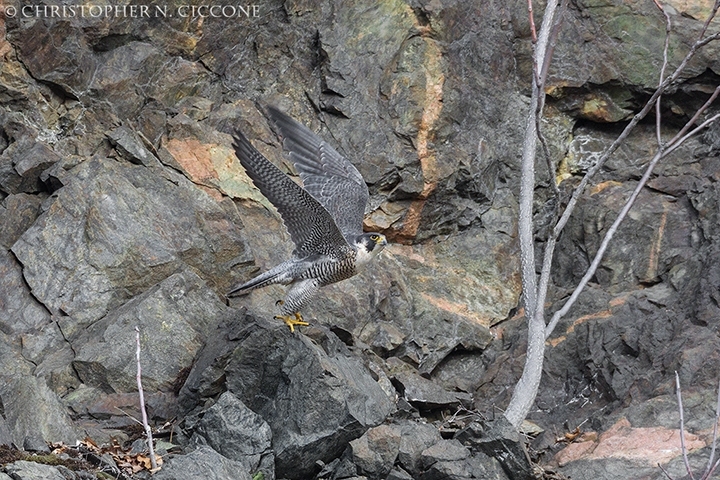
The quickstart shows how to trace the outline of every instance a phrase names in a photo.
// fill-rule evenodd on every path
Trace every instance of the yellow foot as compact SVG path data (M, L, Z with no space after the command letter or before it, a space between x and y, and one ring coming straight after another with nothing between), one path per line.
M294 325L302 326L306 326L310 324L304 321L300 312L296 312L292 315L286 315L288 316L279 315L274 317L275 319L282 320L289 326L291 332L294 332Z

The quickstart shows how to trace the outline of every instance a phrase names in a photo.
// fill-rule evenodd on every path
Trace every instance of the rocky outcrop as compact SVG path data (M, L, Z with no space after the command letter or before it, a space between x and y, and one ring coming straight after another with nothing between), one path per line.
M174 1L149 7L146 14L54 15L42 7L0 14L0 443L35 450L88 437L98 443L132 444L136 400L135 327L140 328L144 387L152 424L173 431L159 478L412 478L526 478L532 474L520 439L498 422L480 422L500 415L521 372L525 348L517 241L517 169L529 80L531 47L526 5L467 2L265 2L255 11L225 16L183 15L185 4ZM615 238L589 288L549 341L544 380L530 420L542 428L530 448L539 460L575 478L645 478L661 460L677 475L680 461L667 439L679 438L673 391L674 370L686 391L694 461L706 453L718 370L720 204L717 129L711 129L663 161ZM327 288L304 313L312 325L293 335L272 317L283 289L274 286L226 303L224 295L231 286L284 259L292 250L277 213L252 185L234 157L229 134L239 128L266 157L292 174L262 108L272 103L309 126L355 163L371 189L365 227L384 232L393 243L378 261L355 278ZM665 18L654 4L574 2L568 9L551 71L545 132L558 172L554 179L539 160L537 216L539 248L554 204L548 182L557 181L563 198L654 88L662 58ZM548 311L554 311L580 277L656 145L653 124L640 128L607 164L581 201L558 245ZM710 43L664 98L665 135L707 98L720 73L718 45ZM669 68L673 69L697 36L707 9L702 2L668 2L665 7L673 23ZM20 459L2 468L12 478L73 478L58 466L32 467ZM640 442L663 452L630 448Z

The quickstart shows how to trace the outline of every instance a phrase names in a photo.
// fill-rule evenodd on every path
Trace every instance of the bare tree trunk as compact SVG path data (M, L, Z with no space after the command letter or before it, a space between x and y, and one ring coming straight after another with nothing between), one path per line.
M523 300L526 318L528 319L528 343L525 366L521 377L516 386L510 403L505 412L505 416L511 424L517 428L528 413L536 397L541 377L545 346L545 324L543 307L537 303L537 279L535 269L533 214L533 203L535 183L535 163L538 133L537 127L545 96L543 85L544 80L539 72L546 71L547 53L551 30L558 5L556 1L550 1L546 8L534 54L534 69L530 107L526 121L521 168L518 230L521 253L521 273L523 289ZM529 10L532 19L532 4L529 0Z
M528 325L528 342L524 370L516 386L504 416L517 429L529 412L536 398L542 374L546 341L552 333L558 322L570 309L597 269L614 233L629 211L659 161L673 151L690 137L719 118L719 113L694 126L703 114L720 93L720 85L709 99L671 140L663 145L661 137L661 124L659 103L663 93L680 75L689 61L699 49L710 42L720 38L720 32L706 36L707 29L720 8L720 0L716 0L712 11L703 28L699 37L681 63L669 77L663 78L667 64L667 51L669 43L666 39L660 76L659 86L641 111L636 114L620 135L586 174L574 192L546 242L539 283L535 269L533 207L535 180L535 162L538 138L543 139L539 127L545 98L544 85L560 23L555 21L558 4L556 0L551 0L546 7L540 32L536 35L532 12L532 0L528 0L528 7L532 37L535 44L533 63L532 95L525 127L520 183L518 233L521 252L521 279L523 287L523 304ZM649 163L644 174L630 197L607 232L590 266L570 297L546 325L544 307L550 280L553 254L557 240L590 180L642 119L654 108L657 110L656 132L658 140L658 151ZM667 20L666 35L671 31L670 19L660 3L654 1ZM548 158L548 164L552 173L552 162ZM563 0L563 12L567 0Z

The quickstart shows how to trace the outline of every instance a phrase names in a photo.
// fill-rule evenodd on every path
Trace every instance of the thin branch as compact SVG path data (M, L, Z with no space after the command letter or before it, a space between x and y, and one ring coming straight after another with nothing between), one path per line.
M668 145L672 145L679 140L677 139L684 135L688 130L710 106L718 96L720 93L720 85L718 85L711 96L709 98L696 112L693 116L683 127L668 143Z
M544 88L554 50L565 16L569 0L562 0L557 18L553 25L553 28L549 36L548 48L545 53L545 57L540 75L540 81L539 88L542 88L539 107L536 119L537 125L536 130L542 146L551 177L550 182L556 201L554 208L553 221L557 222L558 213L560 208L561 196L557 182L557 176L556 169L550 157L546 139L542 131L540 122L542 118L545 99ZM547 294L551 268L552 258L552 253L549 257L543 256L543 265L538 283L536 288L535 299L538 312L544 309L544 305ZM553 230L546 241L546 254L548 245L551 251L554 249L556 241ZM542 317L544 323L544 314Z
M602 167L607 160L626 139L635 127L649 112L653 107L657 99L680 75L699 48L719 38L720 38L720 32L716 33L699 41L692 45L688 53L680 64L676 69L656 90L640 112L635 115L618 137L603 154L596 164L588 170L578 186L573 193L558 223L553 231L556 238L557 238L567 223L581 195L587 186L590 180Z
M588 185L590 180L602 167L607 160L627 138L636 125L646 116L663 93L673 81L677 79L698 49L716 39L720 38L720 31L708 37L702 38L693 44L681 63L670 76L664 79L640 112L635 115L618 137L606 150L601 157L586 173L574 191L559 220L553 229L551 237L554 241L547 241L545 247L543 265L541 273L541 285L543 279L549 279L553 256L556 242L574 210L581 195ZM668 143L668 148L661 156L654 159L656 163L659 159L673 151L682 143L679 139L689 137L685 133L716 98L720 92L720 85L710 98L695 114L689 122ZM594 269L591 264L592 274L586 275L563 307L555 313L545 330L545 338L549 337L560 319L564 316L594 273ZM716 0L715 6L703 31L703 36L711 18L715 16L720 6L720 0ZM542 291L539 296L544 300L546 292Z
M687 454L687 450L684 437L684 408L683 410L680 382L678 374L676 370L675 374L676 382L676 391L678 403L678 407L680 418L680 435L681 447L683 458L684 463L689 476L690 476L691 480L694 480L693 472L690 466Z
M137 419L121 408L117 406L113 407L120 412L125 415L130 419L139 425L143 425L141 421Z
M720 117L720 113L719 113L709 118L688 133L666 149L663 154L663 157L667 156L679 147L688 139L715 121Z
M658 161L662 158L662 151L660 151L652 159L645 173L640 181L611 226L606 233L591 264L585 274L561 309L555 312L545 331L545 337L548 338L561 318L565 315L574 304L589 281L594 275L610 242L616 231L619 225L625 217L632 206L635 200L644 186Z
M541 124L545 102L545 95L544 91L547 79L550 64L562 25L569 0L562 0L559 11L556 15L556 20L553 25L548 40L547 46L542 64L542 70L538 73L536 72L537 79L538 101L536 116L536 132L540 142L546 162L550 178L550 184L556 199L556 212L559 207L560 197L560 192L557 184L556 175L556 169L551 158L547 140L542 131Z
M666 470L659 462L658 465L658 466L664 474L669 480L674 480Z
M528 321L528 342L525 365L504 415L509 422L517 428L525 417L536 397L542 371L545 344L543 335L545 326L543 304L538 305L536 297L537 285L535 265L533 221L533 207L535 176L535 165L537 141L537 113L542 111L545 90L538 88L540 78L537 72L542 72L547 59L546 52L557 8L557 0L550 0L546 6L533 58L534 62L533 82L530 107L526 117L521 165L518 224L518 236L521 252L521 280L523 288L523 301Z
M536 303L537 281L535 273L534 240L532 219L535 175L536 142L538 137L538 119L542 114L545 96L542 72L546 72L551 59L548 53L548 48L556 39L559 30L552 27L556 24L557 0L552 0L547 3L539 35L535 43L535 49L533 57L533 88L531 98L531 107L528 113L523 148L522 164L521 168L518 233L521 249L521 272L527 318L533 318L538 308ZM528 0L528 8L532 13L532 0ZM534 29L534 20L531 25Z
M708 479L712 474L714 470L717 463L713 467L713 462L715 457L716 449L716 445L718 434L718 422L720 419L720 383L719 381L718 389L718 393L716 405L716 410L714 420L712 443L711 451L707 466L706 471L702 478L704 480Z
M709 15L704 24L699 36L699 39L702 39L707 31L708 28L711 22L717 14L717 13L720 8L720 0L716 0L710 15Z
M140 330L138 326L135 327L136 335L136 350L137 372L136 376L138 388L141 413L142 413L142 422L146 433L150 459L151 461L151 467L154 472L157 468L157 463L153 443L152 432L148 422L144 399L144 393L141 380L142 372L140 358L141 347L140 346Z
M551 177L550 182L556 197L558 207L560 200L560 193L556 183L555 169L552 163L546 138L542 132L540 122L542 118L546 96L544 90L549 68L558 36L563 22L564 14L567 8L568 0L562 0L559 13L557 9L557 0L553 0L547 4L539 39L536 45L534 60L534 74L535 84L532 98L536 103L534 131L526 130L526 140L533 143L531 152L528 144L523 146L524 161L535 161L535 137L539 138ZM531 230L529 240L526 245L529 255L526 275L523 281L523 288L527 297L529 289L533 290L530 298L532 306L528 308L528 302L526 302L526 312L533 316L535 311L539 313L543 308L543 302L537 302L537 294L542 291L537 288L534 263L534 240L532 236L532 199L534 191L534 166L527 168L523 168L523 173L532 173L533 188L525 188L526 193L530 196L530 200L525 202L530 208L530 212L526 219ZM532 155L531 159L526 159L524 155ZM528 1L532 10L532 0ZM537 62L542 58L541 64Z
M666 29L664 46L663 51L663 63L660 71L659 84L663 83L664 76L668 63L668 55L670 35L672 26L670 17L658 0L654 0L654 2L657 7L663 14L666 20ZM659 96L656 102L656 134L658 147L662 148L661 127L661 96Z
M707 472L707 475L702 478L705 480L706 480L710 478L720 464L720 459L718 459L710 470L711 471Z
M611 226L606 233L591 264L565 304L553 315L545 330L545 339L549 337L559 321L569 310L574 304L589 281L594 275L610 242L618 227L632 207L639 194L649 179L655 167L660 160L670 154L692 136L719 118L720 114L716 114L692 130L684 136L679 138L676 135L666 149L658 151L648 165L645 172L627 201ZM693 122L695 117L692 118L686 126Z
M527 0L528 7L528 11L530 27L531 39L533 44L537 44L537 32L535 24L534 19L533 7L532 0Z
M569 0L562 0L559 13L554 14L556 19L549 36L549 39L545 53L545 57L542 64L542 68L539 74L539 80L538 85L544 90L549 69L557 41L565 16ZM544 94L543 96L543 104L544 102Z

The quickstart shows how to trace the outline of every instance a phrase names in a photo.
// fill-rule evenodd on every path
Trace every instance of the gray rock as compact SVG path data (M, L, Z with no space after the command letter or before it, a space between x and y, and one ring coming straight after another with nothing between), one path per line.
M73 444L80 437L64 407L55 395L47 386L43 378L31 376L15 376L4 374L0 382L0 399L4 407L4 415L11 434L13 443L19 447L37 450L46 449L49 442L63 442L67 444Z
M442 440L423 451L421 455L421 462L424 469L428 469L432 465L438 462L451 462L463 460L470 456L470 451L457 440Z
M0 416L0 444L5 445L12 445L14 440L12 434L5 418Z
M414 373L408 372L402 372L394 375L393 379L400 392L406 399L411 404L422 410L427 410L449 408L456 408L464 404L471 404L471 399L469 394L462 392L450 392L433 382Z
M497 460L479 452L472 453L457 440L442 440L422 452L421 460L426 469L418 478L422 480L440 480L445 478L462 479L483 479L504 480L508 478L503 472Z
M473 393L480 385L485 368L485 360L480 352L461 352L450 353L433 371L431 379L442 386L449 391L459 391Z
M158 165L159 161L144 145L136 132L126 126L121 126L114 130L108 132L107 136L116 147L123 157L129 161L136 164L141 164L149 167Z
M414 480L412 476L401 468L394 468L388 475L386 480Z
M243 464L226 458L207 446L202 446L187 454L171 456L163 466L160 471L153 475L153 479L164 480L196 480L200 478L210 480L250 480L252 472L248 472Z
M229 287L233 277L228 271L233 260L243 256L245 247L238 227L232 223L221 206L205 194L192 187L183 177L169 172L155 171L151 174L146 167L123 164L105 159L93 159L74 168L72 181L56 193L57 198L26 233L13 245L13 251L23 265L23 273L35 296L53 313L63 312L73 318L76 323L67 326L66 334L70 340L90 323L94 322L138 293L144 291L183 268L190 267L207 276L223 278L223 272L229 275L223 280Z
M8 464L5 468L6 473L14 480L75 480L77 477L67 469L62 469L72 474L68 478L58 467L27 461L21 460Z
M305 478L314 470L317 460L330 461L339 455L350 441L361 436L368 428L382 423L394 408L389 398L358 359L348 353L346 346L327 330L318 328L305 332L313 335L314 341L302 334L291 334L285 325L259 321L248 325L241 334L239 346L232 352L225 370L227 388L267 422L273 431L273 446L276 458L276 475L281 478Z
M314 324L336 327L356 352L368 345L376 353L374 374L381 377L383 358L393 354L448 391L472 391L476 407L489 413L505 406L524 360L524 318L511 319L519 302L516 202L518 157L529 84L532 52L525 4L442 0L405 2L274 2L262 5L262 16L238 21L223 19L89 17L5 18L0 27L0 216L0 364L7 377L40 377L55 394L63 395L81 421L106 416L129 398L106 392L133 387L132 337L120 334L142 317L149 346L159 354L147 356L148 386L160 388L159 397L170 396L193 365L181 397L187 410L197 412L227 389L225 367L230 363L231 391L264 417L280 411L270 424L287 470L296 463L309 472L315 459L330 462L377 420L361 409L386 411L374 394L354 400L367 384L352 384L358 361L311 328L302 330L317 342L274 336L258 341L248 329L194 329L192 324L233 314L240 324L244 313L223 307L217 297L256 268L271 266L286 248L278 218L260 203L238 173L226 133L240 127L270 159L286 168L278 143L254 103L274 103L313 128L356 164L369 183L371 198L365 227L382 229L395 243L379 261L355 279L325 290L305 315ZM699 393L715 389L719 372L720 269L718 163L714 132L664 160L615 240L590 289L552 338L533 420L545 428L582 423L601 432L606 418L649 399L671 394L673 370ZM563 159L558 176L563 197L622 121L657 83L665 21L652 3L615 2L573 2L566 15L553 64L545 127L553 161ZM559 243L549 305L551 310L577 280L623 198L629 193L656 142L650 121L607 164L581 202ZM712 72L720 71L718 45L712 42L664 98L665 136L712 90ZM674 24L669 70L695 39L704 14L694 2L674 2L667 10ZM473 455L464 459L435 461L424 474L463 478L490 465ZM420 477L418 442L404 449L402 432L397 467L389 475ZM546 197L550 178L539 160L538 238L541 243L553 207ZM270 288L237 302L269 319L280 290ZM156 336L152 314L180 319L177 350L168 331ZM612 476L628 478L623 465L608 463L592 469L579 464L572 475L598 476L606 465ZM415 405L454 405L428 387ZM187 281L192 271L200 278L187 293L176 275ZM120 124L145 135L154 148L142 144ZM124 367L103 355L102 346L122 356ZM656 418L669 418L671 409L663 405ZM295 462L292 447L311 460ZM157 165L146 153L155 151L165 164ZM33 436L22 443L37 446L43 441ZM250 354L239 353L249 340Z
M21 266L8 250L0 249L0 331L8 334L24 332L32 332L46 324L50 321L50 315L46 308L33 297L23 278Z
M51 322L44 325L38 329L21 334L20 339L23 357L35 365L33 374L45 378L50 388L59 395L63 395L77 386L79 382L71 363L75 356L72 346L64 337L57 318L52 318Z
M30 125L26 117L13 112L8 116L12 119L4 122L2 128L12 141L0 152L0 190L14 194L23 192L30 193L36 193L43 190L40 178L41 172L60 160L60 156L44 143L37 141L40 136L39 128ZM4 116L0 114L0 119L5 120Z
M456 480L475 479L502 480L507 480L510 478L505 475L495 459L478 452L465 459L453 461L440 461L433 464L428 470L418 477L418 480L435 480L452 479Z
M248 408L230 392L225 392L220 397L217 402L204 413L195 430L198 434L204 437L208 445L227 458L237 461L244 466L245 471L252 472L263 472L265 480L274 480L274 456L271 449L272 433L268 424L258 415Z
M225 306L194 272L185 271L170 276L159 284L134 298L85 330L78 333L72 342L78 346L73 365L83 383L101 388L107 393L136 391L136 325L141 329L141 362L143 366L143 386L149 391L160 390L171 391L180 371L191 364L195 356L203 346L207 335L215 329Z
M353 477L357 474L358 467L353 462L347 449L342 456L325 465L323 465L321 469L314 478L318 480L325 479L343 479Z
M439 430L433 425L414 422L407 421L401 425L401 440L398 455L398 463L408 472L413 475L417 476L423 471L422 458L422 453L428 448L438 443L442 440Z
M561 469L562 474L569 476L574 480L592 480L600 478L618 479L623 478L629 478L638 479L647 478L655 480L660 480L667 477L662 473L657 473L658 468L657 465L638 465L638 463L625 459L619 458L617 459L600 459L596 461L582 461L572 462L564 468ZM690 479L687 475L684 466L669 471L678 475L671 478Z
M639 284L653 284L669 274L671 266L685 262L698 253L692 243L693 228L686 220L691 214L687 203L677 202L665 195L645 191L639 195L631 213L620 226L604 256L596 275L599 283L611 294L632 289ZM609 184L605 189L583 200L582 214L574 218L568 227L575 234L559 246L558 259L558 270L565 274L566 281L576 282L587 263L587 256L594 256L611 222L601 219L614 219L632 190L632 185ZM581 245L573 239L583 238Z
M15 170L21 179L20 184L16 187L16 191L23 192L38 192L43 190L40 177L42 172L62 158L49 147L42 143L35 143L32 147L15 153L15 158L13 161Z
M394 425L381 425L370 429L361 437L350 442L353 463L359 468L359 472L364 474L372 478L383 478L387 476L391 470L398 455L401 441L401 432L399 427Z
M97 64L97 68L91 80L90 87L93 91L93 97L100 99L108 103L121 119L134 119L147 99L146 92L137 86L151 84L153 76L158 75L164 59L160 49L156 46L149 43L134 41L128 41L103 52L95 58Z
M40 211L41 198L37 196L20 193L21 194L10 195L0 202L0 223L3 227L0 231L0 246L8 250L28 227L29 228L39 215Z
M502 415L492 422L482 425L477 422L472 422L466 427L455 435L456 441L466 444L488 456L497 460L508 477L514 480L533 480L535 476L525 445L524 440L513 426Z

